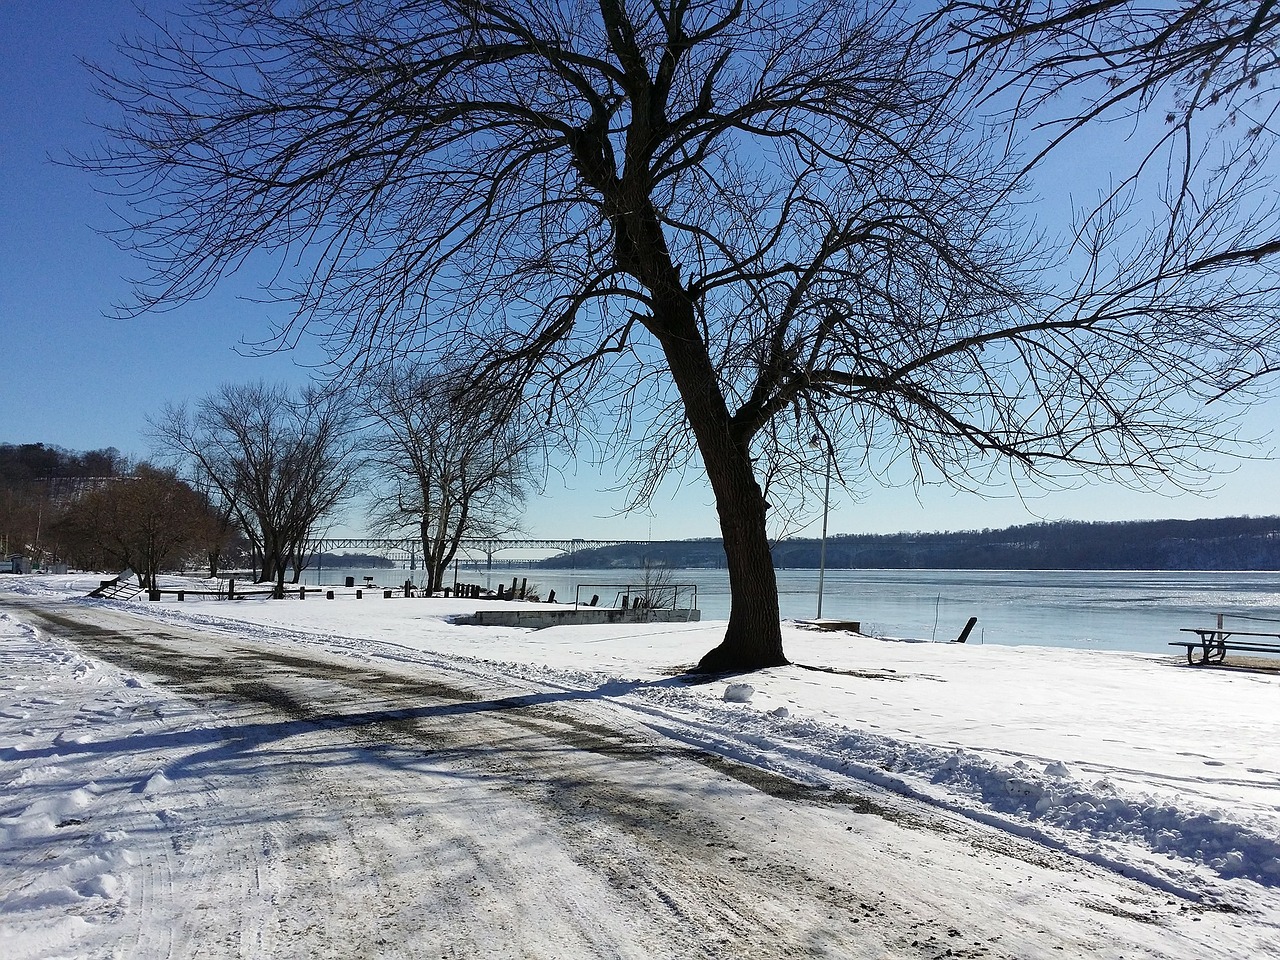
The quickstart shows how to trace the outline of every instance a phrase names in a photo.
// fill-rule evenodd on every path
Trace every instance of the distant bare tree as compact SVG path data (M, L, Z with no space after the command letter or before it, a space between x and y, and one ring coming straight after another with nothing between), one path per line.
M150 424L155 444L185 465L201 485L216 493L221 505L233 511L260 561L260 580L274 582L281 593L291 563L295 583L301 573L303 548L318 520L334 511L350 493L350 486L359 465L351 415L341 397L306 389L295 397L286 387L261 383L225 386L197 402L191 412L184 406L169 406Z
M145 589L155 589L159 572L179 566L199 551L215 521L201 495L173 474L142 463L129 476L113 479L76 498L58 520L56 528L69 561L90 568L130 568L137 574L139 586Z
M514 529L528 491L535 481L534 463L543 445L505 396L468 380L460 370L433 372L401 364L379 370L365 393L365 406L380 428L366 441L369 459L388 489L379 499L374 514L380 528L389 531L410 527L421 540L428 588L438 591L464 537L499 536Z
M230 554L234 554L237 543L244 545L246 539L239 523L235 505L222 496L216 485L198 467L191 482L193 486L204 500L211 519L205 531L206 535L202 544L210 579L218 576Z
M1205 453L1232 439L1217 410L1275 362L1277 289L1234 266L1202 271L1203 258L1248 231L1225 197L1197 223L1154 244L1113 218L1096 218L1068 259L1021 223L1013 191L1020 171L963 111L938 33L918 30L910 7L845 0L488 0L399 0L286 4L205 2L179 32L131 49L136 72L102 76L124 117L90 166L117 179L129 201L122 240L155 268L139 309L197 296L255 253L287 254L303 267L273 291L296 305L295 323L277 332L283 345L309 328L343 359L484 352L473 371L513 394L535 391L550 425L613 415L642 497L665 471L701 461L713 490L727 558L733 607L723 643L701 659L702 670L750 669L785 662L768 534L770 502L829 453L842 468L861 473L897 459L967 484L1003 463L1038 477L1064 470L1159 478L1202 467Z

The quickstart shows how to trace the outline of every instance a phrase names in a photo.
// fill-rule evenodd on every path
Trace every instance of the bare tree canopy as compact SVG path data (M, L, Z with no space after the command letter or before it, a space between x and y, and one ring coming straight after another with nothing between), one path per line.
M200 551L216 522L203 497L171 473L140 463L128 477L115 477L74 498L56 519L55 530L62 540L67 559L87 569L133 568L143 589L156 589L158 573L181 565Z
M1167 180L1171 217L1194 216L1206 192L1230 192L1237 202L1249 198L1255 206L1271 195L1270 217L1253 216L1260 229L1233 246L1205 252L1205 266L1232 260L1256 260L1280 254L1280 234L1274 218L1275 183L1264 173L1280 129L1280 11L1272 0L1172 0L1155 4L1133 0L953 0L942 5L936 22L950 33L952 50L963 55L986 96L1004 103L1012 119L1031 122L1047 133L1036 159L1049 153L1070 136L1101 121L1136 120L1144 132L1129 134L1143 143L1136 168L1122 173Z
M1187 125L1199 114L1226 114L1243 129L1273 136L1280 51L1280 12L1273 0L1168 0L1158 3L1125 0L953 0L942 7L942 14L958 32L952 46L961 52L992 56L1006 79L1037 78L1023 107L1060 95L1066 87L1084 88L1087 107L1069 119L1079 124L1120 106L1141 109L1164 101L1167 123Z
M191 412L184 406L168 406L150 426L156 446L185 467L200 487L216 494L218 505L232 512L251 541L263 581L274 581L279 595L290 563L294 568L294 582L302 570L302 549L320 519L332 513L345 501L358 465L352 429L354 419L339 397L305 389L297 398L285 387L262 383L226 386L198 401Z
M535 478L535 459L544 446L501 393L471 381L464 370L430 370L402 363L389 365L370 377L364 392L364 406L379 426L367 439L369 460L385 493L378 497L373 516L379 528L390 532L411 528L421 542L428 590L440 590L462 538L510 535Z
M288 344L306 327L348 362L483 350L475 370L507 391L534 391L549 421L608 408L640 456L636 479L643 492L661 472L700 459L714 493L728 561L733 606L724 642L701 661L703 670L746 669L785 662L767 531L769 502L787 494L813 445L859 475L901 457L959 483L977 482L999 461L1036 475L1071 468L1139 478L1175 475L1232 435L1204 400L1238 395L1274 364L1278 289L1231 262L1205 269L1205 258L1254 229L1226 193L1167 235L1118 234L1124 221L1100 216L1063 256L1019 220L1017 163L962 114L942 40L890 5L849 0L491 0L269 3L214 0L157 42L133 47L134 72L102 77L124 118L89 166L115 178L128 202L123 240L155 269L138 302L143 308L197 296L254 255L282 264L276 294L295 303L295 323L277 333Z

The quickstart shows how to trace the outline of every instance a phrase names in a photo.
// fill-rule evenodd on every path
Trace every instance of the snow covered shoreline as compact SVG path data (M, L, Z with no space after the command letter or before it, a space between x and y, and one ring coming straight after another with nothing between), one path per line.
M911 798L1117 872L1184 901L1248 917L1248 927L1280 933L1280 676L1272 672L1209 670L1180 666L1177 657L1043 648L896 643L784 625L791 666L752 674L747 702L726 700L727 681L691 685L674 676L715 642L720 623L562 627L536 631L455 626L447 618L475 611L477 601L409 600L139 603L82 600L86 578L16 577L0 581L0 636L8 678L0 692L0 782L7 786L0 822L0 929L24 957L64 955L39 930L68 905L90 925L124 908L118 895L133 865L116 859L110 837L85 840L86 857L52 868L23 860L42 837L77 828L83 811L109 794L141 809L166 788L161 770L134 769L131 792L116 796L99 774L78 779L58 767L59 745L94 743L179 717L199 726L180 700L158 705L153 685L84 656L4 606L6 596L129 609L170 623L219 628L253 640L355 661L431 664L484 685L570 695L583 708L624 716L651 735L711 752L835 792L853 784Z

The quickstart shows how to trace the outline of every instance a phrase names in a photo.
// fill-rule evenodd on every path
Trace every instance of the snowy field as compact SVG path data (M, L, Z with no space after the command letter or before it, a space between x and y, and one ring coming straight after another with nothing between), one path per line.
M453 625L485 601L363 598L146 603L83 599L95 578L7 577L0 580L0 953L3 957L356 956L594 957L599 956L1063 957L1280 957L1280 674L1269 670L1188 668L1182 656L890 641L783 625L792 666L696 685L677 676L717 642L723 623L570 627L534 631ZM625 758L601 766L584 795L635 788L655 809L680 796L723 819L724 863L697 863L711 916L736 882L762 884L741 909L714 920L678 911L705 939L659 917L679 895L618 897L617 862L656 874L655 855L613 850L603 822L571 827L601 832L588 844L555 839L527 799L545 777L529 759L518 790L496 793L518 773L463 759L485 774L463 779L441 750L390 765L375 746L332 748L334 725L298 719L270 730L238 700L194 697L198 675L178 689L150 672L96 658L34 609L110 622L125 611L155 620L156 642L215 634L271 656L274 672L290 664L409 677L429 674L500 704L553 704L587 728L662 756L646 784L628 785ZM881 919L877 936L851 936L859 917L819 916L777 864L756 870L758 845L776 840L776 862L875 888L881 900L855 897L868 918L891 900L904 916L937 912L943 933L911 935L902 919ZM708 787L672 758L709 754L760 774L722 777L736 788ZM366 799L340 770L376 769L389 778L373 813ZM1001 876L985 851L1016 848L1023 877ZM306 695L341 706L340 683L310 679ZM440 872L470 849L468 878ZM787 922L826 932L793 943ZM359 893L371 870L378 878L377 903ZM330 852L305 861L294 852L304 842ZM394 821L431 824L410 840ZM253 731L231 742L223 732L236 722ZM431 925L434 909L451 916L448 932ZM879 807L893 815L853 817L851 810ZM985 933L962 942L963 922ZM777 784L798 783L798 800Z

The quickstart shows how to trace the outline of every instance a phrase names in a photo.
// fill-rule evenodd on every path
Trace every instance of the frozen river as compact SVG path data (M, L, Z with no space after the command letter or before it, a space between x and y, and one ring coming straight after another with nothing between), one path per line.
M864 633L946 641L955 637L971 615L979 618L969 643L1021 644L1169 652L1168 641L1180 639L1179 628L1212 625L1218 612L1227 615L1227 624L1243 629L1280 630L1280 572L856 570L828 570L825 575L823 617L861 621ZM578 584L636 584L644 578L638 570L568 570L493 565L492 571L462 568L459 579L492 587L519 577L537 585L543 596L554 588L558 600L572 602ZM722 619L728 616L729 596L725 570L671 570L672 581L697 585L697 602L704 619ZM815 616L818 570L778 570L782 617L799 620ZM321 577L325 583L341 583L344 576L373 575L380 585L395 585L410 577L420 581L422 572L401 569L349 570L325 568ZM306 582L316 583L316 571L307 571ZM594 586L591 591L609 597L609 591Z

